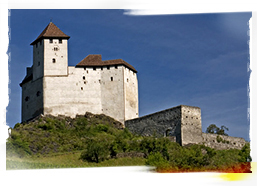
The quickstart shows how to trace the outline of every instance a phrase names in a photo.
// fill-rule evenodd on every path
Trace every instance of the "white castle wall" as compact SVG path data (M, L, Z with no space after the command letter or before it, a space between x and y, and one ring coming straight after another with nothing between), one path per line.
M138 85L137 74L131 70L127 68L125 68L124 71L124 82L125 100L125 120L133 119L138 117L138 95Z

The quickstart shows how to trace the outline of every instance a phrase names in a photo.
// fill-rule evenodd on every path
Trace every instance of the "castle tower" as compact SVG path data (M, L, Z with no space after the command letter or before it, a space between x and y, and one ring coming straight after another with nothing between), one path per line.
M47 26L32 44L33 46L33 63L32 67L27 68L27 73L24 79L20 85L22 88L22 122L27 121L41 114L46 115L55 115L53 116L63 115L73 117L77 115L84 115L87 111L96 114L105 114L123 123L128 119L132 119L138 117L138 91L137 72L133 66L121 59L107 60L103 61L101 55L89 55L75 66L68 66L68 40L70 37L62 32L57 26L50 22Z
M54 23L50 22L46 28L43 31L37 38L37 39L30 44L33 45L33 80L35 80L44 76L62 76L67 75L68 61L68 49L67 51L68 45L68 40L70 37L62 32Z

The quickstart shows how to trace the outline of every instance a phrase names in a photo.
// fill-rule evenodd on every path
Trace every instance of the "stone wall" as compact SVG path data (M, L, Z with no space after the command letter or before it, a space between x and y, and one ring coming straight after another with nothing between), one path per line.
M227 136L214 134L204 133L202 133L203 140L203 144L212 148L218 149L218 150L234 148L235 149L241 149L246 143L246 142L243 138Z
M34 81L32 80L23 84L22 91L22 121L25 121L37 116L43 113L43 80L44 79L40 78Z
M198 107L197 107L182 105L181 108L181 131L182 145L185 145L191 143L201 143L202 141L202 134L201 115L201 109Z
M181 145L181 125L180 127L181 121L181 106L177 106L179 107L174 107L170 109L165 110L148 115L138 118L130 120L125 121L125 127L129 129L132 133L134 133L145 136L151 136L155 134L155 135L160 136L173 136L176 138L176 142L180 143Z

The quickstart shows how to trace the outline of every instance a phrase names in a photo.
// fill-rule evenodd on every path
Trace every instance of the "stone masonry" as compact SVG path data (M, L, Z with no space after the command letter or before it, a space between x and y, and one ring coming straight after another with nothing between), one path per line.
M152 135L169 137L171 140L176 142L183 146L190 144L204 144L212 148L219 149L227 149L232 148L241 149L245 145L246 141L242 138L233 137L214 134L208 134L202 132L201 121L201 111L199 107L196 107L181 105L176 107L175 107L145 116L130 120L125 121L125 127L134 133L145 136L152 136Z

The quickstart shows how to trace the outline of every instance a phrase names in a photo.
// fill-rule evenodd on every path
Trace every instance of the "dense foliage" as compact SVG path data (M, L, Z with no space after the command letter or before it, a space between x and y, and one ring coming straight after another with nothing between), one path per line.
M249 161L251 161L249 144L245 145L241 150L232 149L228 150L217 150L201 145L190 145L182 148L178 143L172 142L167 138L145 137L132 134L126 129L122 129L121 124L109 117L102 115L95 115L87 113L85 116L81 116L74 119L68 118L43 117L31 122L23 124L16 124L11 133L10 137L7 142L7 157L17 157L24 158L41 156L40 157L63 153L74 153L80 155L76 159L83 162L88 166L104 165L103 162L111 162L111 165L123 165L119 159L130 158L126 160L133 162L129 159L136 159L136 163L140 162L151 166L155 166L157 171L162 172L200 171L248 172L250 171ZM45 162L37 163L26 162L26 166L53 167L57 166ZM12 159L8 159L7 164L10 168L15 167L12 163ZM68 164L72 168L75 164ZM79 163L76 166L82 165L84 163ZM57 167L66 167L62 165ZM127 165L132 163L124 163Z
M216 134L228 136L228 135L225 131L225 130L228 131L229 129L223 125L224 126L218 127L214 124L211 124L211 125L207 127L206 133Z

